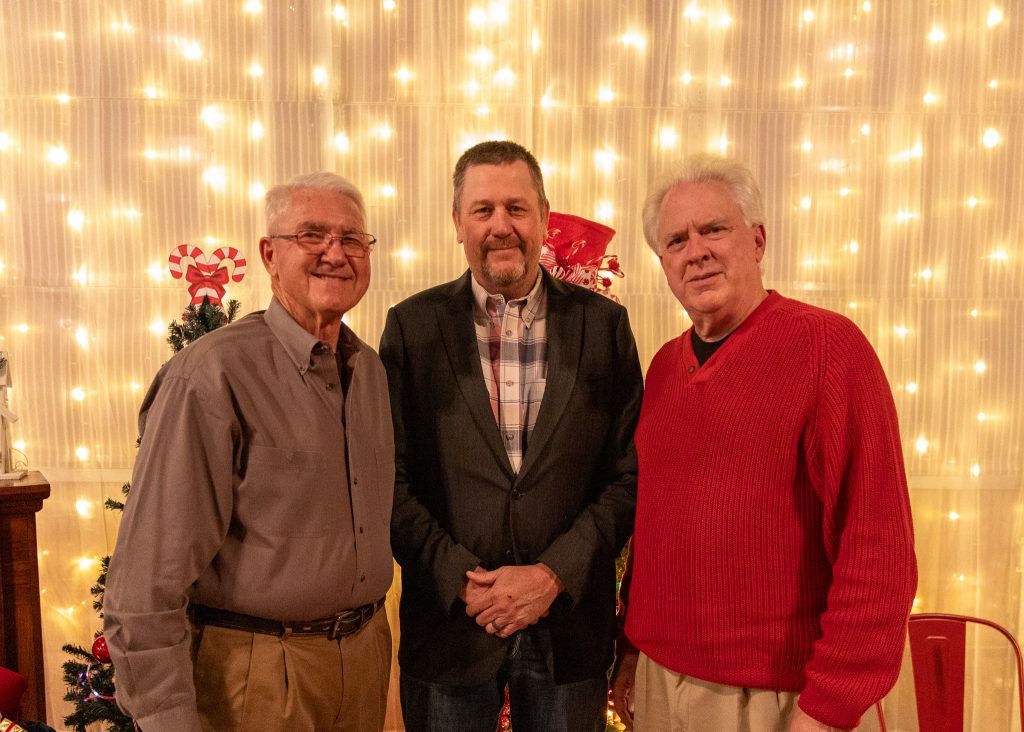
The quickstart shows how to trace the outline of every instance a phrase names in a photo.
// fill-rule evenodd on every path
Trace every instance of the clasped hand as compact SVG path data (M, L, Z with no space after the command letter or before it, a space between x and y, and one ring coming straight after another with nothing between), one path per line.
M479 567L466 573L467 583L461 595L467 606L466 613L489 633L504 638L537 622L542 617L547 615L550 607L562 588L562 584L552 570L542 563L524 566L503 566L490 572Z

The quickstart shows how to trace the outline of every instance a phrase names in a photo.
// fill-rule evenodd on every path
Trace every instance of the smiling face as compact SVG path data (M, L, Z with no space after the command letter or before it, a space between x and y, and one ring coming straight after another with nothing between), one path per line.
M260 239L260 250L264 265L270 275L273 293L293 318L307 330L318 337L322 337L325 327L336 328L342 315L356 305L366 292L370 278L370 257L355 258L346 256L337 242L332 242L328 250L320 254L304 252L295 241L272 238L268 235ZM327 190L307 188L292 192L287 207L268 224L269 234L292 234L305 230L325 231L335 234L365 231L363 220L355 203L347 196Z
M706 340L718 340L734 330L766 296L759 267L765 249L765 234L763 225L747 225L741 208L727 186L722 182L679 183L663 199L659 212L656 242L668 285L693 321L699 336Z
M538 276L541 247L547 228L548 204L542 204L525 162L518 160L511 164L471 166L467 168L458 209L452 213L459 242L463 244L469 266L476 281L492 294L501 294L510 299L522 297L529 293Z

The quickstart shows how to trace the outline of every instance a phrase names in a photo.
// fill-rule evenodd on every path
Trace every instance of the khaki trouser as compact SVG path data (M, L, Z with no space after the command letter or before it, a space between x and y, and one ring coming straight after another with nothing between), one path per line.
M792 718L797 709L798 693L728 686L685 676L665 668L641 653L639 658L635 681L635 701L634 728L636 732L787 732ZM876 715L870 709L858 730L878 730Z
M381 609L368 624L355 634L330 642L325 636L281 637L245 632L209 625L195 631L193 655L197 704L204 732L220 732L274 729L361 732L383 729L391 658L391 636L385 610Z

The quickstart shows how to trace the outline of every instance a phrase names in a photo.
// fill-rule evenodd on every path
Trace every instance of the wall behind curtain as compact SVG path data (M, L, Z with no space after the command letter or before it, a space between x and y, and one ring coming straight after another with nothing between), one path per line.
M982 614L1021 634L1023 422L1016 397L1023 391L1024 253L1024 56L1020 52L1024 11L1018 2L790 0L458 1L3 0L0 17L0 349L10 351L17 457L52 480L53 492L38 519L50 722L63 714L60 644L89 642L99 625L88 604L98 557L112 550L117 520L101 507L128 476L135 452L137 407L156 369L169 355L164 328L187 304L186 288L167 274L167 256L176 245L233 246L249 261L248 275L228 290L246 312L266 307L271 291L258 259L262 190L297 173L327 168L352 178L367 194L369 229L379 237L370 292L347 321L367 342L377 342L388 306L414 292L459 275L466 266L450 225L450 172L460 151L483 138L508 137L528 145L542 161L553 209L599 219L619 230L608 251L619 254L626 276L612 287L629 311L645 367L659 346L689 325L640 234L639 211L649 181L671 161L696 150L727 152L749 162L763 183L768 216L768 286L852 317L875 345L892 385L900 415L914 509L921 579L915 610ZM968 694L975 729L1010 730L1009 705L980 679ZM889 698L890 721L913 729L912 690L905 678ZM971 668L1008 678L1007 657L982 643Z

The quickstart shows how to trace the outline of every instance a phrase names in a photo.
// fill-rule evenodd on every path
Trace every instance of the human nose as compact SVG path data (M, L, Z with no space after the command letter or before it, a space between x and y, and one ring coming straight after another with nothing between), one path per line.
M710 248L704 237L699 232L692 232L688 237L686 249L687 263L698 263L707 259L710 257Z
M500 208L495 210L491 218L491 234L496 237L503 238L510 236L514 231L512 220L508 213L503 209Z
M339 263L344 262L349 262L349 257L344 250L343 243L343 235L325 237L321 258L326 261Z

